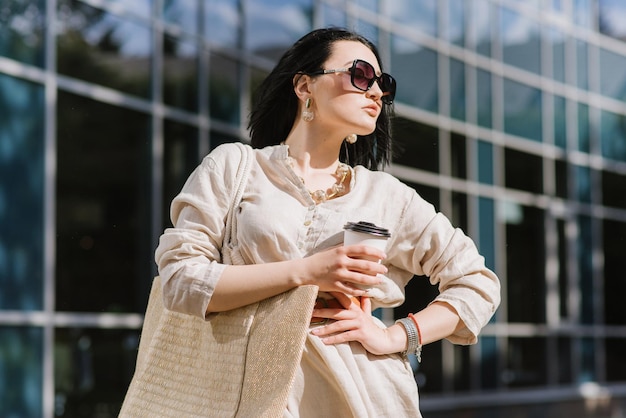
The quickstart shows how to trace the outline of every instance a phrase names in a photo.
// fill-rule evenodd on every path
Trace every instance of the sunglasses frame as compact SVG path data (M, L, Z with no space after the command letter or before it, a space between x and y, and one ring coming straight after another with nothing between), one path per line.
M389 73L382 73L378 76L376 75L374 67L367 61L359 59L355 59L350 67L348 67L337 69L325 69L312 72L307 74L312 76L317 75L340 73L349 73L351 84L360 91L369 91L375 82L378 82L379 86L383 92L381 99L385 104L392 104L395 97L396 89L396 81ZM356 71L358 63L362 63L370 67L374 75L375 76L369 79L363 76L361 76L369 82L366 89L359 87L355 82ZM389 85L389 90L384 92L383 88L383 84Z

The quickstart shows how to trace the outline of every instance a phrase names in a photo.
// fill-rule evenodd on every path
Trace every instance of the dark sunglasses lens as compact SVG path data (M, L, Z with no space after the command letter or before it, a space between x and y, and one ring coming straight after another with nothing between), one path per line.
M375 71L373 67L368 63L364 61L357 60L353 65L352 70L352 82L355 87L361 90L366 91L371 87L372 82L375 77Z
M386 103L392 103L395 97L396 87L396 82L394 78L388 74L383 73L379 81L381 89L383 92L382 101Z

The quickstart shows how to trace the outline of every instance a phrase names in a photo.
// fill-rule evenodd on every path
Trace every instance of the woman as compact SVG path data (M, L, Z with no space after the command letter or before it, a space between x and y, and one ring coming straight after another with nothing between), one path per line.
M499 281L485 266L472 241L408 187L384 172L375 171L389 160L391 149L390 118L396 80L383 72L376 46L355 33L335 28L315 30L293 44L260 87L250 119L251 141L254 152L249 177L235 213L237 248L244 265L225 265L221 261L222 242L235 172L235 145L229 144L216 148L190 177L181 193L172 203L173 228L164 232L156 253L166 308L205 319L270 298L301 286L316 285L320 300L311 314L315 319L302 348L301 360L291 381L283 416L292 417L420 417L417 388L405 354L419 354L421 346L447 337L453 343L472 344L499 304ZM404 287L414 275L428 275L433 284L439 284L440 294L428 307L387 327L370 314L373 308L397 306L404 301ZM392 232L385 252L363 245L341 246L343 227L348 222L369 221Z

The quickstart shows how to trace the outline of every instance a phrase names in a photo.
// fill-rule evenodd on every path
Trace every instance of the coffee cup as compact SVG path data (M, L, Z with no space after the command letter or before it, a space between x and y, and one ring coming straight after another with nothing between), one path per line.
M358 244L370 246L385 251L387 243L387 241L391 235L388 229L379 227L372 223L363 221L357 222L348 222L344 227L344 246ZM371 261L380 261L378 258Z

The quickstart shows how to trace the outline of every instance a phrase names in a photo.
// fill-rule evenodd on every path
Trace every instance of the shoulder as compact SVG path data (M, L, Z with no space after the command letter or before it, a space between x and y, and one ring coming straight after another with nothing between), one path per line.
M408 198L415 194L415 190L404 183L389 173L382 171L373 171L361 166L354 167L356 178L364 183L369 189L375 189L384 196L392 194L395 196L405 196Z

